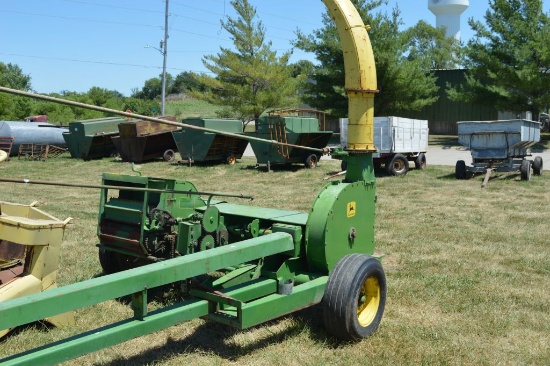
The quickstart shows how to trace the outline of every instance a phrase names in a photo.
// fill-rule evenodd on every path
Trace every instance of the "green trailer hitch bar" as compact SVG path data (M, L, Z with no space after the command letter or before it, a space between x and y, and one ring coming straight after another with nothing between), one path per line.
M0 303L0 328L5 329L63 312L71 311L128 295L132 297L133 318L87 332L46 348L2 360L8 364L54 364L195 318L203 317L241 328L246 328L278 316L282 308L289 312L296 307L302 308L320 302L327 276L310 280L309 274L297 274L297 278L309 278L305 284L296 286L290 295L277 295L277 281L273 279L258 279L245 286L237 285L217 293L193 288L191 300L151 312L147 312L147 291L160 286L181 281L207 272L214 269L237 266L241 263L292 250L294 245L291 235L284 233L274 233L234 245L229 245L97 278L6 302Z

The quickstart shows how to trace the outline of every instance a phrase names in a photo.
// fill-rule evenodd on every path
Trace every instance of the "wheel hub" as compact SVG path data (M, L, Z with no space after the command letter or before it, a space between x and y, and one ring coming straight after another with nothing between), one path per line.
M363 326L367 326L372 323L377 313L377 311L380 305L380 300L381 296L380 285L376 277L368 277L363 284L359 295L360 295L358 303L357 314L359 323Z

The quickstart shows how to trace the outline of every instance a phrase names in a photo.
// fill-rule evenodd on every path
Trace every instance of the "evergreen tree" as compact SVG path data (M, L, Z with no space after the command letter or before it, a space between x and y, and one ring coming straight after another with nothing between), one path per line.
M398 29L402 24L399 8L395 8L390 15L374 11L382 5L387 5L387 0L352 0L364 22L371 27L369 33L374 53L377 72L377 82L380 93L375 96L375 115L389 115L403 113L407 111L417 111L437 101L437 93L436 79L430 69L435 65L445 64L452 59L453 52L447 52L447 59L442 51L437 56L433 52L439 49L450 50L453 46L452 41L444 38L441 31L421 22L414 27L403 32ZM344 88L344 65L342 49L334 22L326 12L323 16L323 27L308 35L298 32L298 38L295 44L298 48L314 53L320 65L316 66L312 78L314 82L307 85L304 96L305 102L316 108L330 111L333 116L347 116L347 99ZM422 46L422 53L415 49Z
M297 95L298 79L292 77L292 69L288 64L290 52L285 53L279 57L276 52L271 50L271 42L265 42L265 28L260 21L255 22L256 14L256 9L250 5L248 0L232 0L231 4L238 14L237 18L228 17L226 21L221 22L223 28L230 34L235 50L221 47L218 54L204 56L203 61L206 68L215 75L214 77L204 74L199 75L197 79L203 86L203 90L194 90L191 95L217 105L224 106L220 116L232 116L242 119L246 123L256 119L264 112L269 109L293 106L298 102Z
M550 25L549 16L542 11L543 0L489 0L489 8L485 15L486 25L479 21L469 20L469 24L475 32L474 38L470 40L464 50L465 57L463 62L468 70L466 84L461 88L450 90L449 94L453 99L496 106L499 110L515 112L532 111L533 119L537 119L540 112L547 109L550 104L550 47L547 42L550 37Z

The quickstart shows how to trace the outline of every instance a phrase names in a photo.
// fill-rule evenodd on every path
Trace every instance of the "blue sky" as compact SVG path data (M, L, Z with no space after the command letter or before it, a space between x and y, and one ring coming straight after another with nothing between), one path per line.
M33 90L42 93L59 92L63 90L84 92L93 86L114 90L129 96L134 88L140 89L147 79L159 76L162 71L162 56L160 52L145 45L157 47L164 34L164 18L165 2L161 0L21 0L13 1L1 0L0 5L0 62L18 64L25 74L30 74ZM231 47L229 36L220 26L220 20L225 16L235 16L229 0L169 0L170 15L168 47L167 72L175 76L183 71L206 71L201 60L204 55L218 53L220 46ZM250 0L267 30L267 38L272 41L274 49L283 52L291 48L291 41L295 38L294 31L298 28L307 33L321 27L321 15L325 8L321 0ZM401 10L405 28L422 19L435 25L435 17L427 8L428 0L390 0L388 6L380 10L390 12L397 4ZM482 20L488 6L486 0L471 0L470 6L462 16L462 41L468 40L472 35L467 23L468 18ZM311 55L295 50L292 60L311 59Z

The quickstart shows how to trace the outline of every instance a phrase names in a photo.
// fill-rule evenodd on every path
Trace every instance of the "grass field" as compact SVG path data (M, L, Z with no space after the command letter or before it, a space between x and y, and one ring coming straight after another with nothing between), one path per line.
M176 100L167 101L166 106L166 115L170 115L175 116L179 119L190 117L197 117L208 118L217 117L216 113L220 108L205 101L195 99L191 98L184 98Z
M320 309L315 307L242 331L197 319L67 362L72 365L354 365L550 365L550 245L547 237L550 194L550 175L534 176L530 182L520 181L519 174L495 174L486 188L480 188L483 176L463 181L454 180L454 167L429 166L425 171L412 170L404 177L377 177L376 251L382 253L388 286L386 309L380 328L373 336L358 343L339 343L327 336L323 328ZM184 166L159 161L142 164L143 175L190 180L199 190L251 194L256 198L252 203L229 199L233 202L308 212L317 194L327 182L323 178L338 170L339 161L322 160L318 169L278 169L270 173L255 168L255 158L245 158L234 165ZM58 282L63 285L100 275L95 235L99 190L1 183L0 200L22 203L38 201L41 209L61 219L74 217L65 234ZM12 160L0 164L0 176L7 178L23 178L99 185L102 172L132 174L129 164L106 159L86 162L63 156L45 161ZM75 327L47 330L40 326L23 327L0 343L0 356L11 354L131 316L130 308L116 300L77 311Z

